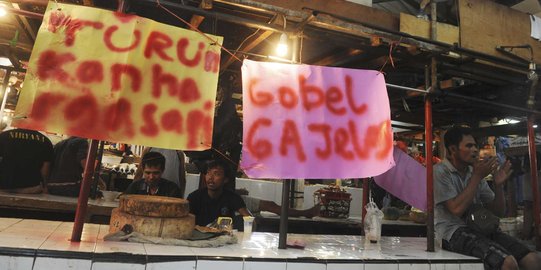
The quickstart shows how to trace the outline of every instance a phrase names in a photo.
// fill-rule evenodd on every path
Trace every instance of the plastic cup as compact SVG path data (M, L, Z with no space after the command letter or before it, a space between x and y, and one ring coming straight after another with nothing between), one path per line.
M243 217L244 223L244 235L250 235L252 233L253 223L255 218L251 216L245 216Z

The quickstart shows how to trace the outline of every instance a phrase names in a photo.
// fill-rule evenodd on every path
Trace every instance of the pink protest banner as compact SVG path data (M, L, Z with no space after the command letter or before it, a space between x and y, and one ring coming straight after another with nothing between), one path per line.
M377 71L275 63L268 63L245 60L242 67L243 89L243 145L241 167L249 177L282 179L287 178L358 178L378 175L386 171L394 165L392 153L393 139L390 121L390 108L383 75Z
M211 145L215 102L222 38L210 35L204 36L197 32L163 24L144 18L88 7L58 3L51 1L48 6L33 49L23 87L17 106L13 124L20 127L102 140L174 149L193 150L209 149Z
M390 193L407 203L426 212L427 205L426 186L426 168L413 158L397 147L395 147L393 156L397 165L381 175L374 177L375 183Z

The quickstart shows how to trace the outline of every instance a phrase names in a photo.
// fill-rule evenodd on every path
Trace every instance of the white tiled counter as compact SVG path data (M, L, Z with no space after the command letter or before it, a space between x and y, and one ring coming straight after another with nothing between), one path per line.
M441 250L433 253L426 252L426 238L411 238L383 237L381 243L365 245L363 236L326 235L288 235L289 240L299 240L306 243L305 249L278 249L278 235L274 233L255 233L245 238L242 233L238 234L239 243L218 248L195 248L124 242L110 242L101 240L108 232L108 225L85 224L81 243L73 243L69 241L73 223L65 222L0 218L0 269L56 269L90 269L94 270L109 269L149 270L154 269L166 270L170 269L225 270L289 270L314 269L318 270L381 269L401 270L406 269L476 269L483 270L483 264L477 259Z

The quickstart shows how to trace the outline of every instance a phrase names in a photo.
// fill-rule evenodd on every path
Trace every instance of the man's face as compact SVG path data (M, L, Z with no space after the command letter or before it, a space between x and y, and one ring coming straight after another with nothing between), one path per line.
M163 169L158 165L156 166L145 166L143 170L143 174L144 180L148 185L153 186L157 184L159 179L160 179L163 172Z
M479 156L479 151L477 145L473 136L469 135L463 135L462 139L459 144L454 154L458 159L459 160L469 165L471 165L476 161L478 160Z
M205 175L205 179L206 185L209 190L218 190L222 188L223 186L227 181L224 171L222 167L213 167L215 168L210 168Z

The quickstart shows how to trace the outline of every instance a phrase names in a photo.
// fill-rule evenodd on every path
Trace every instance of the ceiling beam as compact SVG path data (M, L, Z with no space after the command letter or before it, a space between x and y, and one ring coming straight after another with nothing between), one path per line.
M21 29L24 34L28 37L32 44L35 42L37 33L34 30L29 23L27 18L23 16L15 16L16 19L18 23L19 29ZM22 10L18 4L12 4L12 7L16 9Z
M348 48L348 49L337 52L334 50L321 55L314 59L308 61L306 62L313 65L328 66L337 66L344 63L344 61L348 61L353 57L360 55L363 51L359 49Z
M196 30L206 17L199 15L192 15L191 19L190 20L191 29ZM199 5L199 8L206 9L204 10L208 10L212 9L213 5L212 4L213 0L202 0Z
M241 43L237 50L239 52L249 52L272 35L275 31L263 30L259 29ZM227 69L236 59L233 56L229 55L220 68L223 70ZM268 24L275 25L283 25L283 16L274 16ZM233 54L238 57L239 53L236 52Z

